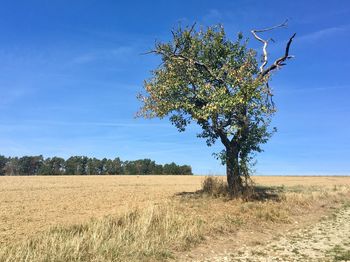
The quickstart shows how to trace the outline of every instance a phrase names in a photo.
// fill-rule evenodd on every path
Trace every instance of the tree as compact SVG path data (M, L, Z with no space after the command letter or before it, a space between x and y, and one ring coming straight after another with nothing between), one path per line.
M163 173L169 175L177 175L181 174L179 168L179 166L178 166L173 162L169 164L165 164L163 169Z
M279 27L286 26L287 21L280 25L262 30L252 30L253 36L263 44L263 54L262 65L258 67L257 52L247 47L248 42L240 32L237 40L233 41L228 39L222 26L209 27L205 30L195 31L195 25L172 32L172 41L165 43L156 42L155 49L149 52L160 56L162 62L160 66L152 72L152 77L144 83L145 92L138 96L142 103L141 109L137 115L149 118L157 117L162 118L166 117L182 132L192 122L197 123L203 130L197 137L205 138L208 146L213 145L219 138L225 149L217 155L226 166L228 187L231 195L240 195L249 184L249 163L253 161L254 152L261 152L261 144L266 143L274 130L268 127L275 109L272 99L272 91L268 83L272 72L284 65L286 60L290 58L289 49L295 34L288 41L284 55L266 68L268 61L267 48L269 41L261 38L257 34Z
M156 164L154 167L154 169L152 173L156 175L160 175L163 174L163 165Z
M143 160L139 160L135 161L138 168L138 173L144 175L149 175L154 173L155 167L156 166L155 161L153 161L150 159L141 159Z
M29 176L38 175L38 173L43 164L43 158L40 154L40 156L24 156L18 159L18 169L19 175Z
M135 166L135 161L125 161L124 164L124 171L126 175L134 175L138 174L138 170L136 164Z
M79 157L79 168L78 175L87 175L87 171L88 167L87 168L88 161L88 157L84 156L80 156L82 157Z
M36 175L52 175L51 171L51 167L50 162L51 162L51 158L46 158L48 159L44 159L41 166L40 167L39 171L38 169L38 174Z
M65 167L65 174L68 175L77 175L79 170L79 157L77 156L72 156L66 160Z
M9 157L7 162L4 168L5 172L5 176L6 175L12 176L19 175L19 161L18 157Z
M0 176L6 175L5 174L5 167L8 160L5 156L0 155Z
M7 157L0 155L0 176L7 175L15 176L16 175L120 175L124 174L135 175L140 175L163 174L163 165L156 164L155 162L150 159L142 159L124 162L118 157L113 160L111 159L104 158L100 160L96 158L89 158L85 156L72 156L66 160L59 157L48 158L44 159L43 156L24 156L20 158L16 157ZM165 168L169 174L188 174L192 176L191 167L186 165L182 166L179 166L174 163L172 163ZM169 168L176 171L169 171Z
M100 174L97 172L99 172L98 168L100 165L100 160L99 160L95 158L90 158L88 159L87 168L87 174L90 175L96 175Z
M180 174L185 175L192 175L192 170L191 166L187 165L181 165L183 166L179 166L180 171L179 172Z
M113 161L113 163L115 170L115 174L118 175L122 174L123 173L122 162L118 156L117 159L116 157Z
M106 175L114 175L116 172L115 167L113 163L113 160L109 159L106 162L105 167L106 171L105 169Z
M65 168L65 160L62 158L58 157L54 157L50 159L49 158L50 170L50 175L60 175L64 174Z
M103 175L107 174L106 173L106 168L107 158L103 158L99 163L98 168L98 174Z
M44 159L42 164L39 170L38 171L38 175L63 175L65 172L65 160L62 158L58 157L54 156L56 157L48 158Z

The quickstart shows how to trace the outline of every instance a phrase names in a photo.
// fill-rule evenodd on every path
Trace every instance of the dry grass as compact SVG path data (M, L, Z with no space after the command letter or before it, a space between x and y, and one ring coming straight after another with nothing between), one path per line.
M0 261L120 261L161 260L171 257L179 251L183 251L187 246L195 245L207 238L239 231L253 232L277 223L285 225L291 224L298 220L300 216L308 216L340 203L349 196L349 179L336 180L338 186L329 182L327 178L317 178L315 184L327 184L327 186L316 186L302 187L302 177L290 187L284 186L265 188L278 193L278 199L268 198L255 201L230 200L225 197L216 198L191 193L174 196L178 192L193 192L199 190L203 177L99 177L1 178L0 197L8 201L0 201L2 217L6 216L8 220L1 220L0 227L7 228L11 224L15 236L8 235L8 231L0 232L5 238L4 244L0 246ZM23 216L27 217L29 224L23 223ZM16 236L28 233L26 238ZM38 219L42 214L45 219ZM9 201L11 195L14 199ZM11 213L14 209L18 212ZM61 212L61 216L55 217Z
M0 261L47 261L136 261L169 258L174 250L183 250L199 242L203 237L201 228L203 225L199 219L187 219L185 214L177 212L175 206L171 203L164 203L161 205L151 205L143 209L135 209L117 218L111 217L107 217L103 219L91 221L89 223L76 225L67 227L58 227L44 233L37 237L32 238L19 245L10 248L0 249Z
M336 246L330 250L328 252L331 257L333 257L334 261L350 261L350 250L347 250L342 247L338 245Z
M225 197L229 195L227 183L222 179L218 177L208 176L206 177L205 177L202 183L201 193L214 197Z
M202 177L168 176L91 176L29 177L0 177L0 245L15 242L57 225L70 225L87 222L92 218L99 218L109 215L117 215L135 207L146 205L151 201L161 201L179 192L188 191L194 191L200 188Z

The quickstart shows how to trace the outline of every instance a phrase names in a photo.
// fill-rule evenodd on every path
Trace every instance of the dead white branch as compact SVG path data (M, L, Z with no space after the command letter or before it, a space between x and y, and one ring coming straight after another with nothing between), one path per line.
M286 20L282 23L268 28L251 30L252 35L253 34L254 38L258 40L259 42L263 43L263 59L262 63L260 67L260 75L263 76L267 75L267 74L276 69L286 64L284 62L288 59L293 58L289 54L290 44L291 46L292 41L296 34L295 33L292 35L287 43L284 55L276 60L275 61L275 62L265 69L265 68L268 63L268 54L267 50L268 44L271 39L269 39L265 40L256 33L260 33L273 30L273 29L285 27L287 26L288 20Z

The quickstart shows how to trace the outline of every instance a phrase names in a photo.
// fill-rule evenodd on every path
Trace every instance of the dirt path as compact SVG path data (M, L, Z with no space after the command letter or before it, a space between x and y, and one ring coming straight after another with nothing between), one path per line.
M266 245L258 245L253 247L249 246L245 246L234 251L229 251L223 254L208 255L206 259L198 261L286 261L334 261L337 255L337 261L350 261L350 206L341 209L327 218L311 226L293 231L277 239L275 239ZM346 253L347 260L340 257Z

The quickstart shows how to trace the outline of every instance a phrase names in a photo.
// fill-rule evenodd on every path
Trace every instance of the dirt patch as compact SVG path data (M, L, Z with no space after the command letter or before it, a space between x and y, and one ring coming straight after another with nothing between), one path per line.
M210 246L210 252L203 252L199 258L197 249L197 254L191 253L181 259L185 261L336 261L350 261L350 206L346 206L326 216L322 216L322 220L315 223L317 216L307 217L313 219L312 223L301 220L297 226L291 227L283 233L275 234L281 230L276 229L275 231L264 230L261 232L257 232L249 239L238 234L231 241L236 243L239 238L241 243L246 243L239 245L237 243L229 245L229 239L221 240ZM218 249L223 253L219 254Z

